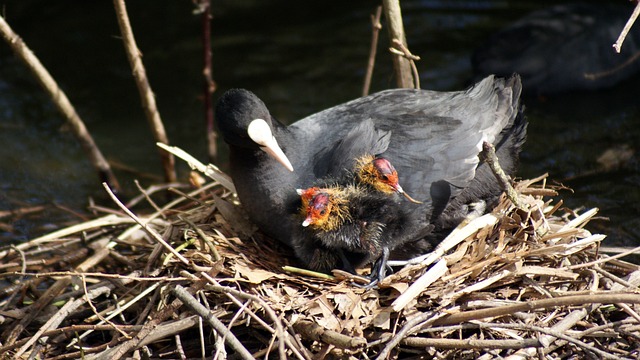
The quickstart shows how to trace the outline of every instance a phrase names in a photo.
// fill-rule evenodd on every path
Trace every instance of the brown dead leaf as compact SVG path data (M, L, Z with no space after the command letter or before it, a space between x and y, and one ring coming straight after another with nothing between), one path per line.
M384 330L389 330L391 325L390 318L390 311L385 310L380 312L374 317L373 321L373 325L378 328L380 328Z
M340 293L334 294L332 297L336 305L336 308L341 315L343 315L344 319L348 319L352 318L354 309L357 308L360 301L360 297L356 296L353 292L349 291L350 292Z
M236 271L243 277L249 281L250 283L259 284L264 281L277 276L277 274L263 269L255 268L250 268L247 266L237 263L235 266Z
M322 295L316 298L317 309L319 312L315 318L317 324L327 329L337 331L339 332L341 329L341 325L339 320L334 314L335 309L330 303L325 295Z

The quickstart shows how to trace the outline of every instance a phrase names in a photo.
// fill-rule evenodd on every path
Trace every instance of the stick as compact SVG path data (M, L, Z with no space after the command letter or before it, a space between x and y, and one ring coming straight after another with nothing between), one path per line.
M552 337L546 341L537 340L543 345L547 342L550 343L550 339L554 338L558 338L572 343L587 350L591 351L597 354L602 358L613 359L619 359L619 357L612 355L573 337L564 334L564 330L557 330L553 328L548 328L532 325L510 324L498 324L494 323L488 324L481 323L480 325L491 329L498 328L512 329L533 331L545 334ZM574 315L570 318L580 318L584 310L582 309L574 313Z
M131 339L124 342L116 346L104 350L97 356L93 359L100 360L120 359L130 351L135 348L141 347L147 340L150 335L154 333L159 324L160 324L167 319L174 317L183 304L182 300L176 299L162 309L149 315L148 315L141 330ZM204 285L206 281L200 280L195 280L188 289L193 292L199 291Z
M624 27L616 42L613 46L616 52L620 54L622 45L629 31L637 18L640 14L640 2L638 2L632 14L627 22Z
M640 294L608 292L602 293L583 295L572 295L553 298L530 301L512 305L507 305L495 308L491 308L467 311L449 315L433 322L433 326L449 325L472 320L476 320L485 318L502 316L516 312L527 311L531 311L539 309L546 309L561 306L570 306L591 304L598 303L604 304L627 303L640 304Z
M319 325L309 320L298 320L293 326L297 333L298 333L305 338L310 340L323 342L334 346L338 348L351 350L352 351L362 348L366 345L366 339L363 337L354 337L338 333L338 332L326 329Z
M379 353L378 359L386 359L392 349L396 346L407 336L425 326L439 326L455 324L475 320L492 317L497 317L523 311L530 311L560 306L568 306L592 304L632 303L636 304L640 303L640 294L624 293L603 293L583 295L573 295L554 298L530 301L517 304L485 309L474 310L451 314L428 312L418 315L407 322L385 346L383 350ZM587 313L585 309L581 309L585 314Z
M200 316L212 326L215 330L217 332L225 337L225 341L231 348L235 350L242 359L252 360L254 359L250 352L249 352L235 336L232 332L228 330L224 324L218 319L206 308L201 304L185 289L179 285L175 285L177 286L171 290L172 294L174 295L193 311Z
M395 39L399 40L406 48L406 40L402 18L401 10L399 0L383 0L383 4L386 18L388 22L387 28L389 33L389 37L391 40ZM392 57L396 74L396 80L398 88L413 88L414 86L411 67L409 60L400 55L394 54Z
M496 340L470 339L462 339L434 338L408 337L399 342L403 345L419 348L433 347L439 349L477 349L481 350L492 349L519 349L529 347L541 347L540 342L536 339L508 340L504 339Z
M139 218L124 205L115 195L104 182L103 184L105 189L114 202L130 217L137 223L153 238L186 265L190 262L163 239L161 235L151 228Z
M86 296L78 299L71 299L44 325L31 337L29 341L22 346L13 357L18 358L32 345L38 340L47 341L42 336L47 330L51 330L58 327L59 324L68 316L88 300L94 299L99 296L108 292L111 291L111 287L105 286L93 290L86 294Z
M286 358L284 344L291 344L287 340L283 327L278 317L274 311L264 300L257 296L240 291L218 285L208 285L208 289L212 289L212 290L230 294L240 297L246 298L256 302L262 306L265 312L274 321L275 331L276 329L275 335L282 340L285 340L279 342L279 352L280 358ZM202 277L208 280L212 284L218 284L208 273L201 272Z
M87 153L92 164L96 169L101 180L107 182L113 189L120 190L120 186L108 163L100 151L92 137L81 119L65 94L42 64L19 36L11 29L2 16L0 16L0 32L2 36L11 47L14 52L26 65L49 95L58 109L64 116L83 149Z
M202 25L203 64L204 85L203 90L205 117L207 133L209 162L215 162L217 159L217 135L214 128L214 112L211 98L217 87L212 77L212 60L211 37L211 0L199 0L198 9L201 13Z
M505 192L506 192L507 196L518 209L526 211L527 210L523 204L519 200L519 196L518 194L510 183L508 177L501 168L499 164L499 160L496 155L495 148L493 145L485 141L483 144L483 152L482 152L485 162L488 164L496 178L500 183Z
M156 105L155 98L147 78L146 71L141 59L141 54L136 44L128 16L124 0L114 0L114 6L116 13L126 52L141 99L144 111L156 141L168 144L169 142L161 119ZM176 182L175 163L174 159L172 155L163 151L159 151L162 160L166 182Z
M579 321L588 315L591 311L584 308L582 309L574 310L553 326L550 330L561 333L566 331L572 327ZM505 358L508 360L520 360L531 359L535 355L536 349L528 348L524 348ZM539 341L544 344L550 344L557 339L556 337L547 334L539 337ZM549 349L548 345L545 349Z
M186 152L178 147L170 146L160 143L156 143L157 146L166 151L171 153L185 161L192 169L196 169L219 183L228 190L235 193L236 192L235 187L231 178L220 170L213 164L209 164L206 166Z
M363 88L362 96L365 96L369 94L373 70L375 63L375 58L377 51L377 47L380 29L382 28L380 21L382 11L382 7L378 6L376 9L375 15L371 15L372 28L372 32L371 45Z
M392 46L389 50L393 53L402 56L407 59L408 59L410 63L414 81L413 88L420 89L420 82L419 73L415 64L415 61L421 60L419 56L413 55L403 43L397 39L393 39L392 43L397 49Z
M14 326L5 339L5 344L11 344L16 341L18 337L26 328L54 298L64 290L71 282L71 277L63 277L50 286L29 308L30 309L26 316L21 319L19 323ZM96 242L96 246L99 250L74 269L78 272L85 272L99 263L109 254L109 250L105 247L109 239L103 239Z

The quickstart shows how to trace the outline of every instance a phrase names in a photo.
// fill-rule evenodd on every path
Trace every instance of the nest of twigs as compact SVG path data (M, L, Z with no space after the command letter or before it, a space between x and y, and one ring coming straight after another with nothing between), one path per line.
M119 209L107 215L0 251L3 287L0 297L0 355L7 358L76 359L109 359L125 357L170 358L283 358L311 359L328 358L527 358L531 357L606 358L640 358L640 331L638 266L598 254L599 243L605 236L592 234L583 227L596 213L595 209L578 213L563 208L544 178L520 181L515 186L522 204L519 210L505 197L494 211L459 228L431 254L411 261L381 282L379 289L365 290L353 285L354 279L337 274L333 277L299 271L291 251L254 231L243 217L234 194L217 180L161 207L153 214L132 216ZM146 192L143 198L151 202L152 194Z

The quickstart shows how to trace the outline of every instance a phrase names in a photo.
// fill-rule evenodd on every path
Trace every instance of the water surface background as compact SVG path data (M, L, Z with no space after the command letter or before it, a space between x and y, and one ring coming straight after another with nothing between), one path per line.
M370 15L377 3L369 1L213 1L213 74L218 87L215 98L228 88L243 87L258 93L276 117L287 122L360 96L370 43ZM137 175L117 170L119 179L132 194L132 178L138 178L144 186L159 181L162 171L156 149L141 108L139 98L123 48L111 1L70 1L0 0L3 16L33 50L67 94L106 157L138 171ZM568 207L599 207L605 220L591 221L590 230L608 234L607 245L640 245L640 171L636 155L620 170L593 173L598 167L596 160L605 150L626 143L633 151L640 143L640 80L637 76L616 87L602 91L576 92L559 96L525 98L530 125L519 176L527 178L545 173L575 190L561 195ZM99 203L110 204L90 163L45 93L5 43L0 43L0 212L44 204L45 210L31 215L0 218L0 242L22 241L82 219L71 212L85 215L89 197ZM192 14L193 4L186 0L128 0L129 15L170 141L206 162L201 67L200 18ZM543 1L401 1L408 43L411 51L423 58L418 64L423 89L458 90L469 86L472 75L469 54L491 34L529 12L558 2ZM395 87L390 58L385 52L388 41L383 29L371 91ZM180 177L186 178L186 166L179 164ZM218 164L225 168L223 146Z

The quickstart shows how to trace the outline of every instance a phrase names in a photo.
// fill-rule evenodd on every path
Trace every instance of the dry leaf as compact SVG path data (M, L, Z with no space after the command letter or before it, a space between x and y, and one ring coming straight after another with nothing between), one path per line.
M257 268L250 268L239 263L237 263L235 267L236 271L250 282L250 283L259 284L264 281L276 276L277 274L269 271Z

